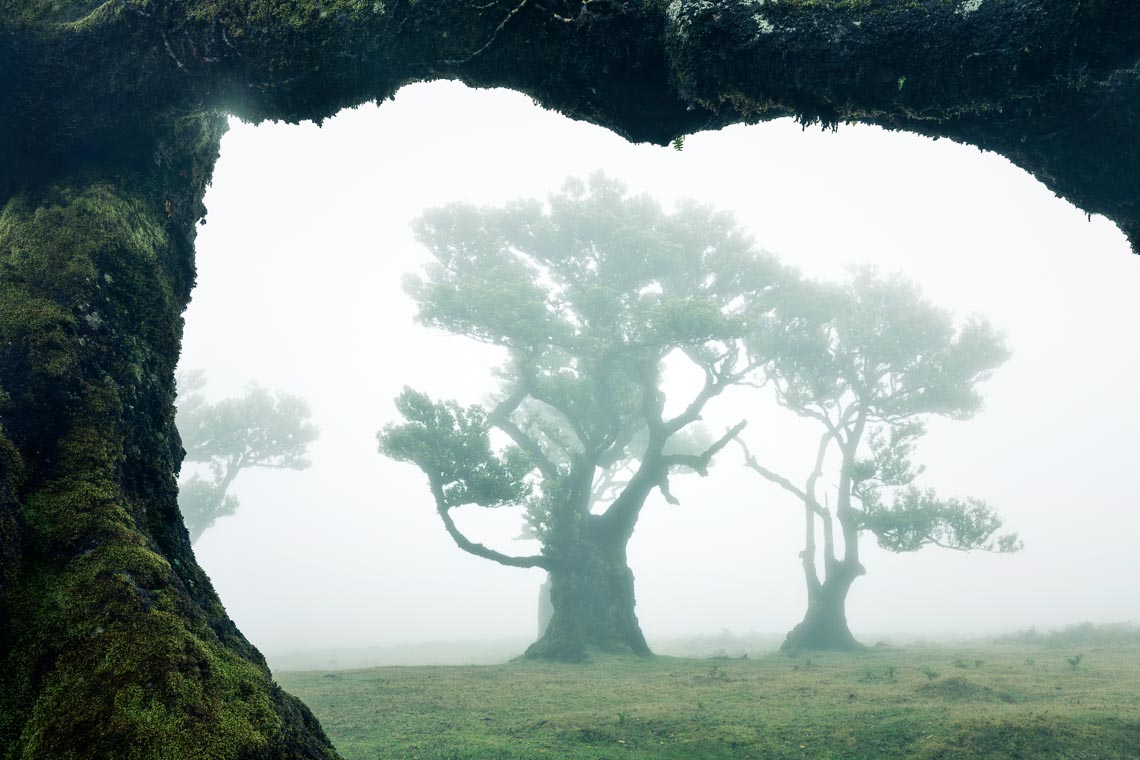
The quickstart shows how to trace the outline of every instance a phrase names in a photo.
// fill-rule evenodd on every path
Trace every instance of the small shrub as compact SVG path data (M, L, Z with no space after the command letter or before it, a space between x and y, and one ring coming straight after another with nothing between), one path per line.
M1077 654L1067 658L1067 661L1071 667L1071 669L1075 671L1080 664L1083 658L1083 654Z
M894 666L887 666L881 669L866 668L860 678L861 682L896 682L897 668Z
M1009 703L1015 703L1019 701L1017 694L1003 691L996 691L988 687L972 683L964 678L958 677L950 677L940 681L923 684L920 688L920 692L950 701L998 702Z
M928 681L932 681L936 679L941 676L940 672L929 667L925 667L922 671L928 679Z

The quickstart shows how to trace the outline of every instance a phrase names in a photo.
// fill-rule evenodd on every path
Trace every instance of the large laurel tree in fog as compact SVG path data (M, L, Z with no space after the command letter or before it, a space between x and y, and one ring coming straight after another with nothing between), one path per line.
M1011 356L1003 337L984 319L972 318L957 328L951 314L927 302L911 282L863 268L842 285L804 281L786 290L779 309L765 311L749 341L750 357L759 364L779 403L819 428L814 464L802 486L767 467L745 448L746 463L752 470L795 496L804 507L805 543L801 556L808 600L805 617L786 638L784 649L850 649L858 646L847 625L845 604L850 586L866 570L860 561L859 535L868 531L890 552L911 552L931 544L957 550L1015 551L1021 547L1016 534L996 535L1002 523L985 501L944 497L914 484L924 468L913 464L914 443L925 433L924 420L935 415L964 421L982 409L982 397L976 387ZM824 474L833 472L838 479L833 488L823 488ZM817 536L822 533L822 578Z
M545 206L537 201L516 202L500 209L457 204L427 212L417 223L418 237L436 259L423 276L407 282L423 323L506 349L499 394L489 408L433 400L409 388L396 401L404 421L387 426L378 437L383 453L418 466L427 477L440 519L458 547L504 565L547 569L554 615L540 639L527 650L530 656L574 660L592 651L649 652L635 614L633 579L625 551L647 497L657 489L670 501L669 475L678 471L706 472L712 457L743 427L743 421L697 451L674 444L695 426L706 404L753 369L739 342L747 331L746 304L756 308L782 281L783 271L773 259L755 252L751 239L726 215L689 203L668 214L647 196L629 196L620 184L597 175L587 184L572 180ZM542 545L540 554L513 557L468 539L455 524L451 511L463 506L525 505L529 529ZM664 359L671 354L692 363L705 376L701 388L667 414L663 390ZM492 430L511 443L497 450Z

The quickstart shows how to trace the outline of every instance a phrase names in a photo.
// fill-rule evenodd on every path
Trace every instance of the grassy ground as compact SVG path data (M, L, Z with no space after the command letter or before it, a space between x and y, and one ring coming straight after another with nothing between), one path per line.
M278 673L280 684L309 703L345 758L700 758L1091 758L1140 758L1140 646L1106 646L1082 651L1022 645L994 645L969 648L876 649L860 655L813 655L810 659L773 656L744 660L706 660L660 657L649 660L602 659L581 666L518 662L498 666L388 667L354 671Z

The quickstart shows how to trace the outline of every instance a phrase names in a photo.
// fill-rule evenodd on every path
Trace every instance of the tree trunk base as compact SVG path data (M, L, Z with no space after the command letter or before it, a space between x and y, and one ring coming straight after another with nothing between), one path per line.
M570 569L552 571L550 577L550 601L553 607L553 614L541 637L525 651L523 658L580 663L594 654L648 657L652 655L635 614L634 576L625 562L624 551L582 543L579 559Z
M528 647L521 659L542 660L575 663L587 661L595 655L643 657L648 658L654 655L638 630L638 635L604 640L584 637L570 633L548 633Z
M868 647L858 642L845 625L841 627L816 625L801 623L790 632L780 647L780 653L793 655L802 651L829 651L850 652L866 650Z
M859 651L867 648L856 640L849 628L846 618L846 598L851 585L856 577L862 573L862 567L846 571L836 570L834 576L826 581L809 600L809 605L803 620L790 631L780 648L781 653L791 654L801 651Z

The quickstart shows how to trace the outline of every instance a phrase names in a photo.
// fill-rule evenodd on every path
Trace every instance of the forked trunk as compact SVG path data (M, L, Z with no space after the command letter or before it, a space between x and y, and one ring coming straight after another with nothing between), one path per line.
M554 612L541 638L527 649L525 657L566 661L582 661L591 652L598 652L647 656L651 653L640 628L635 612L634 577L626 561L625 547L608 542L582 540L577 543L573 562L562 562L550 572L550 599Z
M845 608L847 595L853 582L861 573L860 569L840 564L809 597L808 608L803 619L787 636L781 647L781 652L792 653L802 650L849 651L861 649L862 645L855 639L848 627Z

